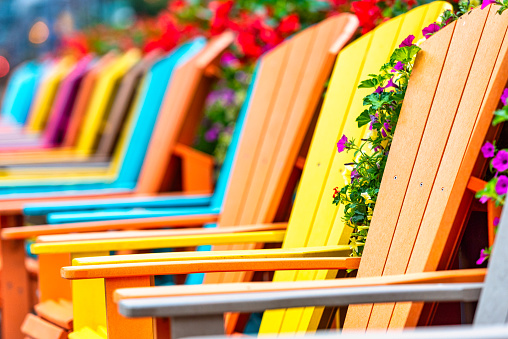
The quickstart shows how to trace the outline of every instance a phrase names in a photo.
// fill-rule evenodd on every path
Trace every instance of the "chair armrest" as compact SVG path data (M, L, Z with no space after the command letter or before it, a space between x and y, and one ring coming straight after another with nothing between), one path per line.
M171 317L217 315L229 312L260 312L271 309L320 306L328 307L345 306L353 304L379 303L412 301L419 302L460 301L477 301L484 283L454 283L452 284L422 284L387 286L354 287L329 289L303 290L252 293L220 294L197 296L127 299L119 301L119 309L121 314L130 317Z
M209 204L211 197L208 193L199 195L193 194L187 194L179 192L177 193L169 193L157 195L136 196L115 198L93 199L86 200L82 199L70 201L63 201L60 203L51 202L35 203L29 203L24 206L23 213L28 216L39 215L44 215L49 213L75 211L81 211L97 209L120 208L142 208L165 207L175 207L192 205L197 206Z
M214 162L214 157L210 155L194 149L188 146L181 144L177 144L174 151L176 156L181 158L182 166L182 186L184 191L189 192L204 192L211 193L213 190Z
M57 242L82 241L106 239L118 239L164 237L185 236L199 235L216 234L238 233L260 231L283 230L287 229L287 223L276 223L272 224L258 224L229 227L194 228L178 229L152 230L121 231L111 232L76 233L53 235L41 236L37 238L38 241L46 243L51 242Z
M168 262L152 262L104 265L70 266L61 268L61 274L63 278L73 280L83 279L133 277L178 274L221 272L256 271L293 270L336 269L356 269L360 262L359 258L346 257L330 258L307 258L295 257L295 254L302 256L306 254L315 254L300 248L300 254L293 250L289 252L279 250L277 253L260 250L258 255L238 254L231 256L233 259L215 256L209 256L215 259L189 260L180 260ZM330 250L326 252L316 253L321 255L326 254L336 255L345 251L341 250ZM245 251L236 251L240 253Z
M127 197L133 194L131 190L123 189L114 190L110 189L105 189L103 190L94 190L78 192L76 191L71 192L67 191L56 192L51 194L45 194L43 197L40 193L34 194L15 194L7 196L3 196L0 200L0 214L4 215L9 214L21 214L26 203L46 203L50 200L52 203L61 202L67 202L71 199L79 201L79 200L108 199L116 198L124 196Z
M359 287L389 285L412 284L462 283L469 282L483 282L488 269L480 268L482 269L468 269L448 271L427 272L378 277L354 278L347 278L327 280L276 282L221 283L221 284L193 285L165 286L117 289L114 294L115 303L123 299L152 298L181 296L217 294L273 292L281 292L294 290L342 288L347 287Z
M2 239L24 239L44 235L53 235L65 233L73 233L96 232L112 230L131 230L155 228L184 227L196 227L207 223L216 222L218 216L215 214L207 214L205 215L190 215L170 217L151 218L145 219L118 220L95 222L90 222L71 224L47 225L26 226L20 227L10 228L2 230Z
M92 265L123 264L138 263L179 261L188 260L208 260L254 258L281 258L342 257L349 256L350 252L349 246L339 245L335 245L337 246L296 248L286 249L266 249L244 250L233 251L229 250L225 251L195 251L160 253L138 254L107 256L85 257L77 258L72 261L72 264L77 266Z
M31 252L35 254L72 253L86 253L104 251L134 250L164 248L176 248L206 245L218 245L248 243L281 243L285 235L285 230L272 230L268 231L264 231L237 233L209 234L154 237L114 239L107 239L42 243L35 243L31 245Z
M401 331L387 331L371 330L367 333L353 330L342 333L335 331L319 331L315 334L305 336L302 338L323 339L336 339L340 336L340 339L431 339L496 339L508 337L508 325L502 324L495 325L474 325L476 326L466 325L423 327L413 328ZM225 336L199 336L194 339L227 339L232 338ZM265 339L277 339L278 337L268 335L262 337Z

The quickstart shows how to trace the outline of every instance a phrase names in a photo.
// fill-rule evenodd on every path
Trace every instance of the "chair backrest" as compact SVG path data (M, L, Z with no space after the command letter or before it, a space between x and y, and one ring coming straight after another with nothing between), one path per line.
M358 129L356 119L363 109L363 97L369 94L371 90L357 88L360 81L366 78L368 74L377 73L382 65L387 62L394 49L409 35L421 36L420 30L436 20L449 5L444 2L434 2L427 5L421 6L405 14L390 20L347 46L339 53L307 158L282 248L288 248L348 244L349 230L342 220L343 206L335 206L332 202L333 187L344 185L343 175L344 164L352 161L353 154L345 152L338 153L335 145L344 133L350 138L359 141L366 132L365 128ZM316 330L323 312L323 308L307 308L307 309L271 311L265 312L259 333L271 333ZM336 277L336 272L320 271L283 271L275 273L274 281L317 280Z
M136 49L132 49L127 52L116 62L108 69L103 74L98 80L96 84L90 101L79 137L76 146L76 150L81 154L90 155L93 151L100 133L100 127L103 120L107 118L120 81L128 70L129 70L137 63L140 58L140 51Z
M62 81L69 73L73 68L75 63L73 57L64 57L56 62L56 63L41 82L41 86L39 86L38 92L32 108L29 115L26 130L31 133L38 133L43 131L45 127L59 87Z
M115 187L122 188L135 188L138 178L159 112L169 83L173 73L178 66L186 62L194 56L206 46L206 38L197 38L192 41L181 46L164 59L155 63L147 74L141 85L140 94L130 117L126 124L119 141L121 149L116 150L112 161L117 163L117 168L112 168L113 171L119 171L115 183Z
M35 61L31 61L18 66L13 72L9 80L4 96L0 113L3 120L8 123L13 123L22 125L26 122L32 101L41 77L43 73L44 64L41 64Z
M497 8L491 6L484 10L476 9L459 20L443 29L421 45L422 50L417 58L386 167L366 246L358 272L359 277L401 274L436 270L442 256L451 255L445 252L445 244L450 236L459 237L451 231L464 193L502 91L508 79L507 65L508 39L506 33L508 26L508 14L496 15ZM422 308L422 303L400 303L395 304L353 306L348 309L345 328L396 328L416 325Z
M212 201L212 206L223 211L218 225L227 226L272 221L305 137L323 91L325 82L329 75L338 50L350 39L357 26L356 18L349 15L339 15L330 18L294 36L263 56L258 63L247 98L242 109L226 159ZM250 128L241 130L244 125Z
M207 68L214 65L219 59L223 51L233 42L233 36L231 32L226 32L210 40L202 50L184 63L180 62L174 71L157 119L136 187L136 191L140 193L156 193L163 189L165 176L169 169L171 156L174 155L174 149L178 141L188 145L182 138L185 135L190 135L192 143L203 113L203 107L210 85L214 82L214 78L205 72Z
M68 127L63 141L62 146L67 147L73 147L76 145L83 122L94 91L95 86L98 80L102 75L117 59L116 52L109 52L100 58L92 67L84 78L82 82L77 95L75 104L72 110Z
M126 74L122 80L115 98L108 118L103 123L102 133L94 156L94 160L103 161L107 160L111 155L128 112L139 90L141 80L152 66L155 61L161 57L162 53L160 50L154 50L148 54Z
M86 74L93 60L93 55L87 55L80 60L66 78L62 82L57 92L45 131L44 130L43 141L44 145L50 147L54 146L60 142L67 126L68 120L74 104L79 87L83 78Z

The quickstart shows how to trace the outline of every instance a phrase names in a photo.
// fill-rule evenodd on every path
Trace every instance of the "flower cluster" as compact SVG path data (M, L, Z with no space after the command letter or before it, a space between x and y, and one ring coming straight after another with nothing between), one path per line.
M353 230L349 240L353 256L361 256L366 239L386 162L391 143L402 105L414 59L420 48L413 43L415 37L410 34L393 53L389 62L382 66L379 74L370 76L370 78L361 82L358 88L371 88L375 91L364 98L364 105L369 106L357 117L358 127L368 125L369 131L367 137L358 143L354 140L350 140L344 135L337 144L337 152L348 151L353 151L354 161L345 165L351 169L348 182L341 189L335 188L333 203L344 205L344 220Z
M337 144L337 152L353 151L354 162L346 164L346 173L348 177L345 185L340 189L336 187L333 194L333 204L345 206L343 219L347 225L354 229L350 236L349 244L352 250L351 256L361 256L367 237L384 170L386 165L391 144L401 109L415 58L420 49L414 42L415 36L409 35L390 56L390 61L381 67L379 74L371 74L368 79L361 82L358 88L371 88L375 91L364 98L363 103L367 108L357 117L358 127L369 125L369 132L366 138L359 141L349 140L344 134ZM431 24L422 30L422 35L427 39L444 27L457 19L470 8L470 3L466 1L461 1L457 12L446 11L437 22Z
M503 206L508 192L508 149L497 149L495 140L492 142L486 141L481 150L483 157L490 160L490 171L493 175L493 178L488 181L484 189L476 193L476 196L482 204L492 200L496 206ZM508 88L502 92L501 100L503 107L495 112L492 124L495 126L500 123L508 120ZM481 251L480 257L477 262L478 266L487 260L491 252L492 248L486 248ZM494 221L494 227L500 221L496 218Z

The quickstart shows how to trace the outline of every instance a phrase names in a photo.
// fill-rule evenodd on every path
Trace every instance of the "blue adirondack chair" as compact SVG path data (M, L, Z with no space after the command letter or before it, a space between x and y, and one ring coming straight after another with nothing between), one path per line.
M47 64L34 61L30 61L21 65L14 70L9 80L4 96L0 112L1 122L2 124L15 126L21 128L26 122L32 101L35 95L36 90L40 80L44 73Z
M0 183L0 200L53 195L59 196L67 194L86 194L99 192L106 194L121 191L129 192L135 188L142 164L168 83L175 68L188 60L206 46L206 39L198 38L181 46L165 58L153 65L143 81L141 91L137 105L133 113L133 123L128 131L127 142L127 147L121 151L120 168L116 177L111 181L96 179L92 180L64 178L41 180L8 181ZM102 164L106 169L110 163Z

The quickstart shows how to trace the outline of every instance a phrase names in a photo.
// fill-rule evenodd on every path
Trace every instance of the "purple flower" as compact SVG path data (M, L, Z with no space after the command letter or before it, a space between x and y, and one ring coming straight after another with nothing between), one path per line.
M404 66L404 64L403 63L399 61L393 68L391 71L392 73L396 73L395 72L403 70Z
M480 258L477 260L476 264L479 265L483 264L488 258L489 256L490 255L485 252L485 249L482 249L480 254Z
M494 152L495 150L494 145L489 142L486 142L481 149L481 150L483 154L484 158L490 158L494 156Z
M492 161L492 165L497 171L502 172L508 169L508 152L504 150L500 150L496 156Z
M487 6L491 4L496 3L496 0L483 0L481 8L482 9L486 8Z
M225 66L232 66L238 63L239 61L238 59L233 53L229 52L224 52L221 58L221 64Z
M369 129L372 130L373 128L373 124L377 122L377 118L376 115L371 115L369 116L371 121L371 122L369 126Z
M389 123L387 122L386 121L383 125L384 127L388 132L391 131L391 127Z
M486 196L481 196L479 200L481 202L479 203L485 204L489 199L490 201L490 198Z
M351 172L351 176L350 174L351 179L351 183L357 178L361 176L359 175L358 171L355 170L357 169L353 169Z
M498 177L498 178L495 189L497 194L500 195L506 194L506 193L508 190L508 177L504 175L502 175Z
M503 92L501 97L501 101L502 101L504 105L507 105L508 99L508 88L505 88Z
M375 91L374 93L380 94L382 93L384 88L380 86L378 86Z
M493 221L493 225L496 226L498 226L500 220L499 217L495 217Z
M348 143L348 139L344 134L339 141L338 140L337 147L338 153L340 153L344 151L346 147L345 148L347 141Z
M385 89L386 89L390 87L399 88L399 86L393 82L393 77L389 79L387 85L382 88Z
M441 28L440 26L435 23L434 23L432 24L431 24L422 30L422 33L425 37L427 39L435 33L439 31Z
M408 37L403 40L399 46L399 48L406 47L413 45L413 40L414 42L415 36L413 35L409 35Z
M207 99L207 103L208 105L216 103L220 101L220 104L225 106L234 104L235 98L235 91L229 88L224 88L211 92L209 95Z
M219 126L215 125L214 125L205 133L204 138L207 142L211 142L216 141L220 133L220 129Z
M386 133L385 129L381 129L381 133L383 137L387 137L387 133Z

